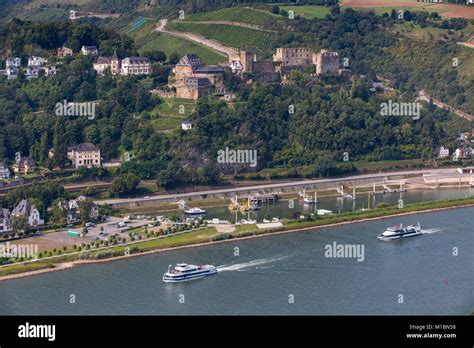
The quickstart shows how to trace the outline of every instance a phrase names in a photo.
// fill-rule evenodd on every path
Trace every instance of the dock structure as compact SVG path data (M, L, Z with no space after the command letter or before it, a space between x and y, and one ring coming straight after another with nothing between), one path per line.
M296 191L304 189L315 190L333 189L337 186L342 184L357 187L368 186L373 183L390 182L390 181L398 183L402 180L415 177L422 177L427 184L426 174L433 176L450 174L455 174L452 169L432 169L428 171L424 170L414 170L385 173L355 175L341 178L326 178L310 180L304 180L256 185L243 187L224 188L190 192L180 192L165 194L161 194L148 197L134 198L124 198L101 200L96 200L95 203L99 205L108 204L115 207L129 207L171 202L175 202L181 199L185 200L205 198L206 197L222 197L227 198L234 195L251 196L282 193ZM464 173L468 185L470 175Z
M277 195L275 194L270 193L268 194L257 194L245 197L251 202L264 203L272 203L276 201L277 199Z

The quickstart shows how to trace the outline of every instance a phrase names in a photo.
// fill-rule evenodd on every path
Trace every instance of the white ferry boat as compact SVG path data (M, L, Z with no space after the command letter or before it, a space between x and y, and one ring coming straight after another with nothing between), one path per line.
M405 226L402 224L393 227L389 227L381 234L376 237L380 240L389 240L415 236L422 235L423 233L421 229L419 222L417 225L411 225Z
M185 214L192 215L206 214L206 210L196 207L192 207L194 208L189 208L185 210Z
M190 280L197 279L216 274L218 269L212 265L203 265L199 266L195 265L189 265L185 263L179 263L172 271L170 265L167 272L163 275L163 282L182 282Z

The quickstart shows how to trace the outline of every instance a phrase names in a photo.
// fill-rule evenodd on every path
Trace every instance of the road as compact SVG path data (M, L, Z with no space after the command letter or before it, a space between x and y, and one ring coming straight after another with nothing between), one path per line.
M260 26L258 25L246 23L231 21L220 20L200 21L189 21L182 20L178 21L181 23L200 24L212 24L223 25L236 26L249 29L267 32L275 32L273 33L279 32L274 30L264 29Z
M219 195L245 193L249 192L268 191L295 188L300 188L323 184L336 186L343 183L348 183L356 181L373 180L378 180L382 181L387 180L391 177L413 175L422 175L425 173L430 173L447 174L452 173L456 170L443 168L444 169L415 170L379 173L373 174L357 175L339 178L307 180L279 183L257 185L242 187L238 187L222 189L199 191L177 194L168 194L158 195L141 198L119 199L114 199L95 201L98 205L108 204L116 206L133 205L137 205L141 204L168 201L176 202L182 199L185 200L189 198L198 197L205 195Z
M200 35L191 33L181 32L171 30L166 28L167 23L167 19L161 19L157 25L155 29L156 31L183 38L188 40L193 41L208 47L228 56L236 54L238 52L234 48L228 47L216 41L208 39Z
M456 109L436 99L432 99L434 105L438 107L439 108L445 109L456 114L457 115L466 119L470 121L474 121L474 116L467 113L461 110ZM422 100L428 102L430 101L431 97L431 96L427 94L424 90L420 90L418 94L418 96L417 100Z

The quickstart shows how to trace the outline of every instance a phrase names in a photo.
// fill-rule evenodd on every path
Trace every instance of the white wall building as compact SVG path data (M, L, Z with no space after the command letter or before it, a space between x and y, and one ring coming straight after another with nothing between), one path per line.
M0 179L8 179L10 176L10 172L8 168L5 164L1 163L0 164Z
M188 130L192 129L192 123L188 121L184 121L183 123L182 121L182 130Z
M140 75L144 74L146 75L150 74L151 70L151 66L150 59L146 57L128 57L123 59L121 63L121 75Z
M21 64L21 59L18 57L15 57L11 58L7 58L6 61L6 68L13 67L11 68L16 68L16 69L20 68Z
M29 226L36 227L34 226L39 226L44 224L44 220L42 219L41 218L38 210L35 206L31 204L26 200L22 200L14 209L12 212L12 218L17 217L23 216L27 217Z
M68 147L68 157L72 162L72 163L75 168L84 167L90 168L95 167L100 167L101 163L100 150L94 145L90 143L84 143L74 147Z
M444 148L442 145L439 151L439 158L442 158L449 157L450 153L450 152L449 148Z
M10 232L11 230L11 215L9 210L4 208L0 208L0 235L1 233Z
M98 48L95 46L82 46L81 51L82 54L87 56L90 55L97 55L98 53Z
M28 66L35 66L39 67L43 66L46 61L45 59L41 57L32 56L28 58Z

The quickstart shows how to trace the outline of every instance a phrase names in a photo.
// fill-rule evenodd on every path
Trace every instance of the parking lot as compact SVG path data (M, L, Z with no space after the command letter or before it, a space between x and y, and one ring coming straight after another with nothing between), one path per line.
M84 238L67 235L67 231L82 233L82 228L66 228L59 232L54 232L10 242L11 244L22 245L38 245L38 252L49 251L56 249L61 249L65 246L79 245L85 242L90 242L98 239L106 240L114 234L116 234L129 240L128 229L144 226L154 223L154 221L144 220L134 220L126 224L126 230L124 232L120 232L120 230L117 226L119 222L123 222L123 218L113 217L107 217L107 220L103 223L98 224L94 227L88 228L88 233ZM154 228L148 227L148 230L153 231L159 228L166 228L166 222L160 226ZM101 236L101 227L105 228Z

